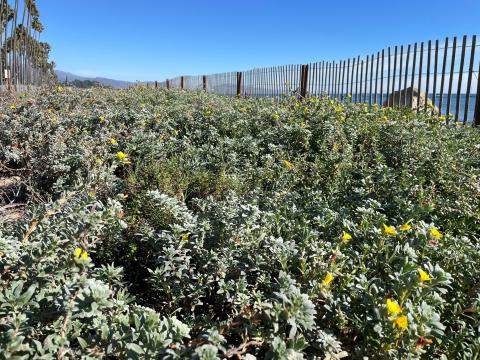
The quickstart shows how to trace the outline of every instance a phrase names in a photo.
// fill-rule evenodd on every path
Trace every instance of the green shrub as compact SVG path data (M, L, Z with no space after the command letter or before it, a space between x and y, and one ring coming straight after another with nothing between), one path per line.
M198 92L168 91L139 88L117 91L106 89L79 90L64 88L3 99L0 103L0 179L13 179L23 185L1 197L0 211L10 201L26 209L21 219L0 218L0 358L244 358L379 358L473 358L480 353L480 186L480 134L477 129L441 124L436 118L402 109L369 109L365 104L340 103L324 98L305 101L227 98Z

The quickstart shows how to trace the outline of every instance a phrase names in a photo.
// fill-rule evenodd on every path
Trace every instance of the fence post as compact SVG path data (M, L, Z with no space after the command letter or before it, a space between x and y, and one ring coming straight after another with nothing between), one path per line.
M170 89L170 83L169 79L166 79L166 88L169 89Z
M236 94L238 98L239 97L241 96L242 86L241 87L242 81L242 72L237 72Z
M206 75L203 75L203 91L205 91L206 93L207 89L207 79Z
M302 65L301 68L301 75L300 94L301 98L306 98L307 94L308 82L308 65Z
M477 78L477 85L476 98L475 105L474 118L473 125L474 127L479 126L480 126L480 76L478 80ZM479 64L479 75L480 73L480 62Z
M155 81L155 89L158 89L158 81Z
M183 91L184 88L184 76L181 76L181 82L180 86Z

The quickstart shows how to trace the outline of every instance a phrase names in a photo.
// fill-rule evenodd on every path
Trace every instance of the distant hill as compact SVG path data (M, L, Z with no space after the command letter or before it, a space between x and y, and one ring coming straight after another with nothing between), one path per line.
M80 76L75 74L59 70L55 70L59 82L64 82L68 79L68 82L72 82L76 80L80 81L84 81L88 80L90 81L99 83L106 86L119 89L126 88L130 86L134 85L134 83L126 81L110 79L101 77L95 77L93 78Z

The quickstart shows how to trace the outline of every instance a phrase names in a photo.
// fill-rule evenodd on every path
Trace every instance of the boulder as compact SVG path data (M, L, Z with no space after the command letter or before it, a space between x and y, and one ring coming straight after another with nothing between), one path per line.
M417 109L424 110L425 106L426 94L420 91L420 93L417 88L408 87L407 89L396 91L388 97L388 99L381 105L384 107L392 107L405 106L405 97L406 99L406 106L410 108L415 110ZM438 115L439 111L437 107L433 105L432 101L429 98L427 101L427 109L433 110L433 115Z

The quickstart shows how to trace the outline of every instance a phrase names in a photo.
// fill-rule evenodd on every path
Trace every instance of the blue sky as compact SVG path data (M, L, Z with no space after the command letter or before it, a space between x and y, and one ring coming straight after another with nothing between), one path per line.
M101 76L131 81L160 80L181 75L205 74L228 71L245 70L255 67L340 59L371 53L387 46L406 44L417 41L441 39L446 36L480 34L480 0L408 0L396 1L336 0L330 1L298 0L294 1L276 0L183 0L36 0L46 29L41 37L52 45L51 59L55 61L58 69L86 76Z

